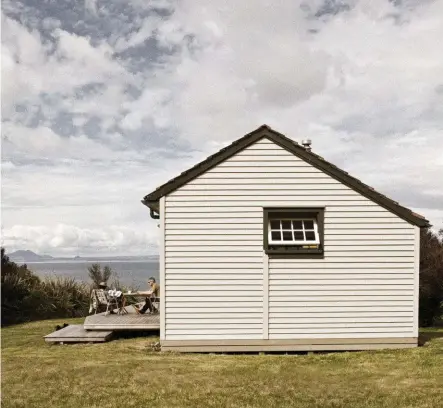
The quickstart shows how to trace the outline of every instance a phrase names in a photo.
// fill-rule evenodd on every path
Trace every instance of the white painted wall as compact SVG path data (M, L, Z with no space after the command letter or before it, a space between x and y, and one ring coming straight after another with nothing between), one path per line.
M412 337L416 334L415 257L416 233L413 226L268 140L263 139L168 195L165 200L165 244L164 249L165 273L164 340L192 339L253 339L393 337ZM325 259L277 259L263 256L263 206L325 206ZM268 270L269 276L262 275Z

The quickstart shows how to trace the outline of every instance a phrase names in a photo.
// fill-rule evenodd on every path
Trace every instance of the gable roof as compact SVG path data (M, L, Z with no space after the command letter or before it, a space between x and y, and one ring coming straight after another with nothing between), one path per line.
M392 200L350 175L311 151L308 151L302 146L266 125L262 125L257 129L246 135L189 169L164 184L143 198L142 203L154 210L158 212L158 203L160 198L174 191L239 152L263 138L267 138L286 150L320 170L369 199L383 207L411 224L421 227L430 227L429 221L422 216L413 212L405 207L401 206L398 202Z

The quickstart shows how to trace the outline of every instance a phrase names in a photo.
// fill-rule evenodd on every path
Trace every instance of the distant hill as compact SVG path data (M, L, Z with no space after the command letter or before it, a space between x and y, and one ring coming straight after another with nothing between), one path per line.
M39 255L29 250L19 250L14 252L7 254L12 261L17 262L32 262L49 260L54 259L52 256L48 255Z

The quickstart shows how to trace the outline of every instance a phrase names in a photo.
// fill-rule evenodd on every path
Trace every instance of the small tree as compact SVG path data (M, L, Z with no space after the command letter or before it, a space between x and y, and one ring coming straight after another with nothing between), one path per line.
M88 267L88 274L93 283L94 288L98 288L100 283L103 282L107 283L109 279L113 273L112 269L108 266L107 265L102 269L100 264L96 263Z
M436 235L431 229L421 231L420 250L420 291L419 314L421 326L429 326L433 324L437 318L441 317L443 310L443 229Z

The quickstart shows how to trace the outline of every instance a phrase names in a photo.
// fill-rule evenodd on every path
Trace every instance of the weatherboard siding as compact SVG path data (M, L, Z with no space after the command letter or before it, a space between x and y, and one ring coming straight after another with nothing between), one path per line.
M416 322L415 255L416 234L413 226L270 141L262 139L166 196L164 229L165 291L165 340L261 339L414 337ZM325 207L324 259L282 259L263 257L263 208L276 206Z

